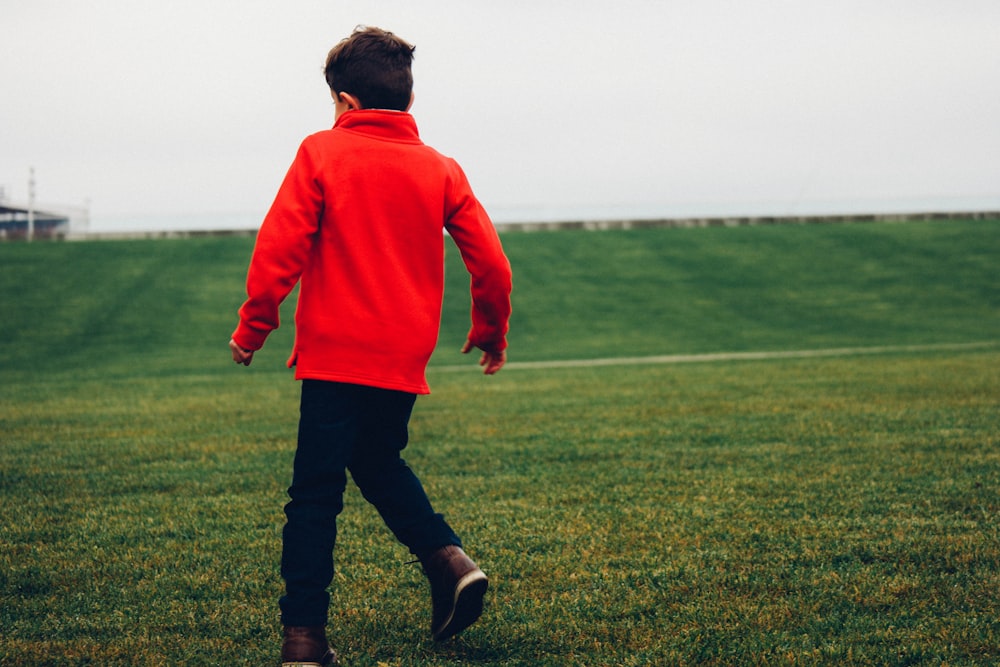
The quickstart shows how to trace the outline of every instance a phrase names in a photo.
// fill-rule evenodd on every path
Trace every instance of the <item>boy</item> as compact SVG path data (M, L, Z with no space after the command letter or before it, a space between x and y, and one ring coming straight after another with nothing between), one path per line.
M233 361L247 365L278 323L278 307L296 283L300 283L294 349L288 363L302 383L298 440L283 532L281 571L286 590L279 603L284 630L283 665L328 665L337 661L325 633L338 516L346 483L345 468L397 538L418 558L432 586L432 638L443 641L478 620L489 581L462 549L460 540L441 515L434 512L417 477L399 455L408 439L407 424L417 395L429 393L424 370L437 341L443 293L444 229L453 237L471 277L472 326L462 353L479 347L485 374L495 374L505 363L511 287L511 270L495 230L457 163L422 144L409 109L413 101L411 65L414 47L387 31L360 27L330 51L324 72L335 104L335 127L305 138L258 233L247 276L247 296L230 343Z

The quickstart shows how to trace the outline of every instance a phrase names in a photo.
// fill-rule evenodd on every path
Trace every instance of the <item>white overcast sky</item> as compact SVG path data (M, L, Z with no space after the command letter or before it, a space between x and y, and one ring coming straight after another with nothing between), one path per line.
M244 214L256 224L267 208L302 138L332 124L333 109L321 72L327 50L359 24L384 26L416 44L414 113L424 140L462 163L482 201L501 218L518 208L565 217L588 211L659 215L839 212L925 208L1000 208L1000 3L996 0L506 0L351 1L149 0L0 0L0 182L9 201L27 202L29 168L34 166L38 204L89 204L92 226L121 216L143 221L200 214Z

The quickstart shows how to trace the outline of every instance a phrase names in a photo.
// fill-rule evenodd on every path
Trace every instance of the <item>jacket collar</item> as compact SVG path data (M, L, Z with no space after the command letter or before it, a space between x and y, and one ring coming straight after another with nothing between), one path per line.
M411 114L399 111L376 109L349 110L340 116L335 123L334 129L341 129L386 140L416 143L421 143L415 121Z

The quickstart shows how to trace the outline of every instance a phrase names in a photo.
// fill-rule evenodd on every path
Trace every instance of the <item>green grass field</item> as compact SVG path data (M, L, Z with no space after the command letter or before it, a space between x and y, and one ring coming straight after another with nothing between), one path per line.
M352 486L341 521L330 635L344 665L410 667L458 665L995 665L1000 659L1000 220L507 234L503 238L516 274L509 368L488 379L459 350L467 328L467 288L456 253L451 252L441 344L428 375L435 393L417 401L407 458L492 581L485 617L456 640L437 645L428 638L429 603L421 573ZM250 368L235 367L227 350L252 241L241 237L180 240L0 245L0 504L0 665L277 665L280 527L294 444L298 388L284 364L291 342L291 311ZM532 365L538 362L726 352L777 352L875 347L891 349L837 356L584 366Z

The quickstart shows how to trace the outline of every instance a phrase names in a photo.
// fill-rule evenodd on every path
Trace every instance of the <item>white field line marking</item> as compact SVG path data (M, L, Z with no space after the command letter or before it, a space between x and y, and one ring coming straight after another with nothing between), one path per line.
M995 347L1000 341L979 341L981 342L914 345L855 347L806 350L713 353L681 355L657 355L651 356L522 362L509 362L504 366L504 370L521 370L633 365L672 364L706 362L829 357L936 351L957 351ZM467 365L428 367L429 372L451 372L466 371L477 366Z

